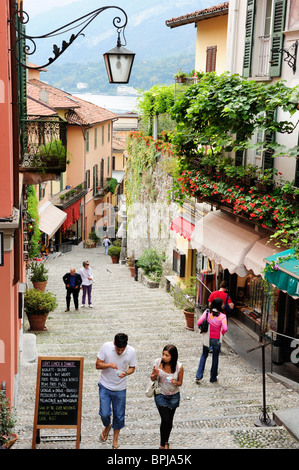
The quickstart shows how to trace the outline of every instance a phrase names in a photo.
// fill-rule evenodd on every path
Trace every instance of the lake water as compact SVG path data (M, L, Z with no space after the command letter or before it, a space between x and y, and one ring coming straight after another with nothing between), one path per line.
M122 113L131 112L135 110L137 102L138 96L113 95L97 95L89 93L73 93L73 96L77 96L84 100L111 111L115 113Z

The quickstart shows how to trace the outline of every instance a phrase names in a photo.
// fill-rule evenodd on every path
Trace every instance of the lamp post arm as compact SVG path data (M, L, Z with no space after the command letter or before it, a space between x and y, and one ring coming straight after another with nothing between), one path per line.
M12 50L19 64L28 69L39 70L48 66L58 59L73 42L77 39L79 35L84 35L83 32L91 22L103 12L109 9L118 9L124 16L123 21L120 16L116 16L113 20L113 24L118 33L118 43L120 43L120 33L122 32L125 41L124 31L128 21L127 13L122 8L115 6L104 6L93 11L46 34L38 36L30 36L24 33L19 25L24 25L28 23L29 19L29 15L24 11L16 10L12 23L17 32L17 38L16 43ZM20 60L16 51L20 42L22 43L23 52L28 56L33 55L36 51L36 44L34 40L45 39L62 34L80 27L82 28L76 33L71 35L69 41L63 41L61 48L54 44L53 47L53 51L54 57L50 57L44 65L35 67L29 66ZM26 40L31 42L32 48L26 43Z

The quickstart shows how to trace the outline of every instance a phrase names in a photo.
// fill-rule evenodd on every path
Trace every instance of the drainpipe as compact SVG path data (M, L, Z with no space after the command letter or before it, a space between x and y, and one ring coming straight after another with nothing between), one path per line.
M227 37L231 36L231 40L229 43L227 40L227 46L231 48L229 49L232 51L230 55L230 59L227 67L230 73L232 74L236 73L236 59L237 41L236 41L238 25L239 15L239 7L240 3L238 2L241 0L234 0L233 4L232 6L232 2L230 2L229 11L229 17L232 13L231 28L232 30L230 35L230 23L228 26L228 35Z

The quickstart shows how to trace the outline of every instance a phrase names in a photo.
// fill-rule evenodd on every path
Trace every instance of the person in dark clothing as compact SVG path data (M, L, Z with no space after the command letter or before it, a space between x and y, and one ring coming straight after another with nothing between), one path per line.
M82 280L81 275L75 272L75 268L71 268L69 273L67 273L63 276L63 280L65 284L67 292L66 299L66 308L65 312L70 310L70 306L71 296L73 296L74 303L76 312L78 309L78 300L80 289L80 287L82 283Z

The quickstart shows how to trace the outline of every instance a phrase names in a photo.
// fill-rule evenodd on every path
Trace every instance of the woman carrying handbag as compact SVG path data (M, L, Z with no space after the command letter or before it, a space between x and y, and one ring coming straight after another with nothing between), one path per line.
M179 405L180 401L180 395L179 388L183 382L183 368L182 364L178 362L178 352L176 346L168 344L164 347L161 358L155 360L151 378L152 382L158 380L159 393L154 393L155 402L161 418L160 431L160 449L169 449L169 443L168 443L173 424L173 420L176 409Z
M210 374L210 382L212 383L217 382L218 369L219 355L221 344L220 336L225 334L227 330L227 320L226 315L222 312L223 304L222 300L217 298L212 301L211 310L205 310L205 311L198 321L198 327L207 319L209 326L208 332L204 333L203 348L196 376L196 383L200 384L203 377L206 360L208 356L210 347L212 347L212 364Z

